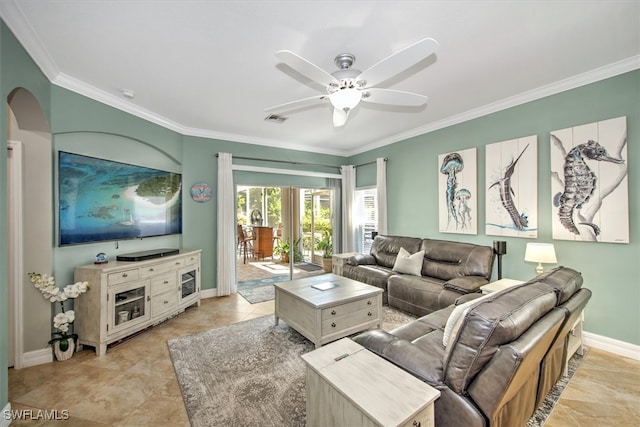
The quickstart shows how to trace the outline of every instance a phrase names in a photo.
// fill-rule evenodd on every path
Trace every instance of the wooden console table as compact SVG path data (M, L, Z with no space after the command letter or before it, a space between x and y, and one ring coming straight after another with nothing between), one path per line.
M347 337L301 356L306 364L307 426L379 426L434 427L434 402L440 395L439 391L398 367L371 352Z
M254 254L256 258L260 258L264 259L273 256L273 248L274 244L273 237L273 230L271 227L253 226L253 233L255 237L254 248Z

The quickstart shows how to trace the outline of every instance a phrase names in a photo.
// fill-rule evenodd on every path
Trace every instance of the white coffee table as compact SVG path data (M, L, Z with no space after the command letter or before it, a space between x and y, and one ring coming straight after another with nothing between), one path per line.
M296 330L314 343L317 348L324 344L363 330L380 326L382 314L382 289L334 274L324 274L275 284L275 323L278 324L280 318ZM330 289L320 290L312 286L323 287L324 284Z

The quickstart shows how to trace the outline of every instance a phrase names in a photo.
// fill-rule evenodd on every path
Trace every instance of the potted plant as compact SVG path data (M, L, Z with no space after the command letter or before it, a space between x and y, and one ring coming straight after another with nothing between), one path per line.
M285 240L278 240L276 247L274 249L274 254L280 256L282 262L287 263L289 262L290 246L289 240L287 239Z
M323 232L322 238L317 245L317 249L323 252L322 257L323 266L323 270L328 273L332 271L332 252L333 254L332 245L332 233L331 228Z
M75 319L75 314L73 310L65 310L64 302L69 299L73 299L78 297L89 290L89 286L88 282L77 282L74 284L65 286L61 291L55 284L54 277L46 274L32 273L28 273L31 281L38 290L42 293L43 297L53 303L59 302L61 311L54 316L53 321L53 325L57 332L52 332L52 338L48 343L53 345L54 350L57 360L61 361L66 360L72 356L75 348L75 343L78 337L75 333L70 333L70 326Z

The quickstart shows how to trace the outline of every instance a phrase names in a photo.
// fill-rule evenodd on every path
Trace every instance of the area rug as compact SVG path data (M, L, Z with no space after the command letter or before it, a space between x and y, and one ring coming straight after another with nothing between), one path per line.
M168 340L168 347L190 421L192 427L227 426L304 426L306 413L304 364L300 356L315 349L313 344L281 320L278 326L274 326L274 315L261 317L185 337ZM409 321L414 317L384 307L383 328L389 330Z
M272 277L242 282L237 283L237 290L240 295L252 304L273 300L275 295L274 283L290 280L288 275L280 275Z
M300 264L295 264L294 267L307 272L319 271L323 269L323 268L324 267L309 263L298 263Z
M282 321L275 327L273 315L268 315L189 336L168 340L168 347L190 422L192 427L239 426L304 426L306 417L305 366L300 356L314 349L313 344ZM413 319L413 317L384 306L383 329L390 330ZM542 426L549 413L545 413L534 424L528 423L529 427ZM566 384L557 392L549 409L550 413ZM569 372L572 376L578 364L572 361L573 367Z

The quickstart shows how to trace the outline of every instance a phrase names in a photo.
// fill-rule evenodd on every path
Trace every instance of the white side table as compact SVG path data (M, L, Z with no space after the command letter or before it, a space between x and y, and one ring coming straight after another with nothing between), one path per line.
M480 287L483 294L488 294L494 292L500 291L509 287L524 283L524 281L504 278L499 280L492 282Z
M367 350L347 337L301 356L306 364L307 414L307 426L407 426L434 427L434 402L440 395L439 391L393 364Z
M358 254L354 252L349 252L347 253L333 254L332 259L332 273L342 276L344 262L349 258Z

